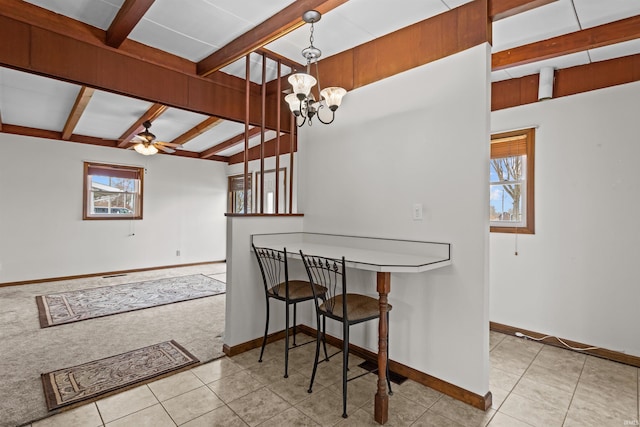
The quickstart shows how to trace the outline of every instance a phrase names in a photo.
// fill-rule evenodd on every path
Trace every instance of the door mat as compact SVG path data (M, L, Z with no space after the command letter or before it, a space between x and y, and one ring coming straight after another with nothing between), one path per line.
M58 370L41 375L47 405L49 411L68 405L100 396L116 390L127 388L133 385L191 365L200 361L176 342L172 340L72 367Z
M41 328L64 324L142 309L226 293L225 283L201 274L192 275L101 287L36 296Z
M407 377L404 376L391 371L389 371L389 377L390 381L394 383L399 385L406 381ZM378 367L377 363L372 362L368 361L365 361L358 365L359 367L366 370L370 372L377 371Z

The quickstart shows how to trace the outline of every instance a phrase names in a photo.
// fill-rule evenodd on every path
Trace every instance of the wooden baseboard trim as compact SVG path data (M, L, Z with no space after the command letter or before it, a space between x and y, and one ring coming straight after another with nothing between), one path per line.
M549 334L545 334L494 322L490 322L490 330L513 336L518 332L539 339L539 342L572 351L576 351L567 348L554 337L550 337ZM579 351L576 352L587 354L621 363L640 368L640 357L631 355L616 351L600 348L591 350ZM561 339L572 347L583 348L594 347L594 346L562 338Z
M0 283L0 287L14 286L43 283L57 281L103 276L125 274L159 269L163 269L211 264L222 263L226 262L226 260L222 260L220 261L209 261L183 264L160 266L126 270L85 274L81 275L65 276L49 278L21 281Z
M484 396L476 394L467 390L392 360L389 360L389 370L431 388L455 399L463 402L484 411L488 410L492 404L492 395L490 391ZM225 344L223 347L223 351L227 356L231 357L250 350L261 347L262 343L262 337L231 347ZM377 363L377 354L367 349L351 344L350 345L350 353L362 358L370 362ZM298 331L312 337L316 337L316 329L305 325L297 325ZM266 342L270 343L279 340L285 337L285 332L283 330L269 335ZM326 338L328 343L336 347L342 347L342 340L336 337L327 334Z
M226 356L232 357L245 352L262 346L263 337L261 337L233 346L229 346L226 344L223 345L223 351ZM285 338L285 330L280 331L267 335L267 343L271 343L279 340ZM292 328L290 331L290 335L293 333Z

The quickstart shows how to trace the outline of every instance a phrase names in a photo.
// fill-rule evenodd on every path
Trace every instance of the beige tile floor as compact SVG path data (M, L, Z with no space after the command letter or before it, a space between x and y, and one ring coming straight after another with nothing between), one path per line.
M373 426L373 398L376 387L376 377L370 374L349 383L349 419L341 419L340 357L320 366L312 394L307 393L314 345L302 346L290 351L290 377L283 379L283 340L267 346L263 363L257 363L259 348L232 358L226 357L175 375L33 423L33 427L68 426L190 426ZM638 407L639 369L566 350L491 332L490 338L491 358L490 388L493 394L493 406L485 413L410 380L395 388L390 400L389 426L480 426L503 427L536 426L566 426L597 427L638 425L639 416ZM350 361L350 370L354 375L361 371L357 366L362 360L354 356ZM308 337L299 334L299 341L307 341Z

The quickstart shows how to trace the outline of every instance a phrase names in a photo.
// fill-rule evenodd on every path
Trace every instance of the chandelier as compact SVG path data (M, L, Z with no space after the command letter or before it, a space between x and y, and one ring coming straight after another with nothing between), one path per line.
M321 51L313 45L314 39L314 23L321 19L321 15L318 11L312 10L304 13L302 19L307 23L311 23L310 34L310 45L306 48L302 50L302 54L306 59L306 73L300 72L290 75L288 80L292 87L292 93L286 96L285 100L288 104L291 111L294 115L298 127L303 126L306 122L311 126L314 115L323 124L331 124L335 118L335 112L340 105L343 97L347 92L344 88L338 87L328 87L321 90L319 79L318 64L317 62L321 55ZM326 107L331 111L331 119L325 122L320 116L319 112ZM317 101L311 91L312 87L316 84L321 100ZM311 69L312 63L315 63L316 73L316 77L311 75Z

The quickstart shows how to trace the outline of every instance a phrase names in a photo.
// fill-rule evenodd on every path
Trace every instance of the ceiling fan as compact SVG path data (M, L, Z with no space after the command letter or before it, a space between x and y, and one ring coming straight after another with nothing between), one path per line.
M156 141L156 136L148 130L151 126L151 122L148 120L143 123L145 130L136 135L133 142L138 142L131 147L141 154L146 155L152 155L157 153L161 150L167 153L175 153L175 149L180 149L183 147L179 144L167 142Z

